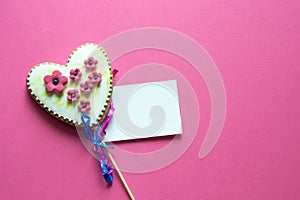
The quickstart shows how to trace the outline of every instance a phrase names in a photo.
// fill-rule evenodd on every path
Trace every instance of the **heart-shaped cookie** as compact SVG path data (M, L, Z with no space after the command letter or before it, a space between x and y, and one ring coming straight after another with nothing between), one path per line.
M82 125L81 118L82 113L87 113L91 118L91 124L95 124L103 121L108 111L112 95L113 87L113 74L109 59L104 49L96 44L89 43L80 46L73 51L68 60L67 64L61 65L47 62L36 65L32 68L27 77L27 88L32 98L44 109L54 117L70 125Z

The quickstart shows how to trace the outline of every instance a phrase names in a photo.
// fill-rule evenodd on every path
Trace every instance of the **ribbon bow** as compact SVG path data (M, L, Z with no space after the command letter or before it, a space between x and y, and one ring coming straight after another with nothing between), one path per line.
M113 181L112 167L109 166L107 157L103 150L101 147L107 150L109 148L113 149L115 147L106 145L103 141L104 139L104 134L103 134L109 123L112 117L114 110L113 104L111 101L109 112L104 122L100 125L98 123L98 125L93 135L91 134L89 124L90 126L90 118L87 114L82 114L81 119L82 122L84 126L85 135L94 145L94 149L97 153L98 151L99 158L99 162L103 177L107 183L112 183Z

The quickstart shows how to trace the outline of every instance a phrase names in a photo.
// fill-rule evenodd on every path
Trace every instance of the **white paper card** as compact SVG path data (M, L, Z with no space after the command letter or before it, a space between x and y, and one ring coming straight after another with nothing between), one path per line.
M119 86L115 86L113 93L113 101L115 109L115 112L111 121L106 130L105 141L118 141L143 138L181 134L182 129L179 102L178 97L178 93L176 80L168 80L170 81L153 82L138 84Z

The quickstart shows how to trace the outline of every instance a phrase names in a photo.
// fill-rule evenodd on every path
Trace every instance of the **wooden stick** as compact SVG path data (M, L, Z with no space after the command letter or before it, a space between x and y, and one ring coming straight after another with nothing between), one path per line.
M127 185L126 181L118 167L114 159L110 153L109 151L106 151L108 156L112 163L118 175L121 180L121 181L127 192L131 200L135 200L135 199L128 185Z

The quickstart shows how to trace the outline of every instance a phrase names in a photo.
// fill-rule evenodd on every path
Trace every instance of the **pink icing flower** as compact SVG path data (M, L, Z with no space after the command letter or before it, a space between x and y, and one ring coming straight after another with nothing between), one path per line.
M81 91L86 93L90 93L92 88L93 88L93 85L91 81L89 80L87 81L86 81L82 83L80 83L80 89Z
M78 104L78 108L82 114L83 113L84 113L90 110L91 109L90 102L91 101L85 100L81 100L79 106Z
M81 70L77 68L75 69L71 69L70 72L70 78L76 81L79 80L82 75L82 72L79 71Z
M46 90L49 94L50 93L54 92L58 94L62 93L65 88L65 86L68 82L68 78L66 76L62 76L61 72L57 70L56 70L52 72L52 75L47 75L44 77L44 81L46 85Z
M85 67L89 69L95 69L98 62L99 61L94 58L94 57L90 57L84 61Z
M74 102L78 100L80 96L80 95L77 89L72 89L74 90L70 89L72 90L68 90L68 93L67 100Z
M93 72L90 74L89 74L88 78L92 80L90 81L94 84L99 84L101 82L102 78L102 77L101 73L99 73L95 71Z

